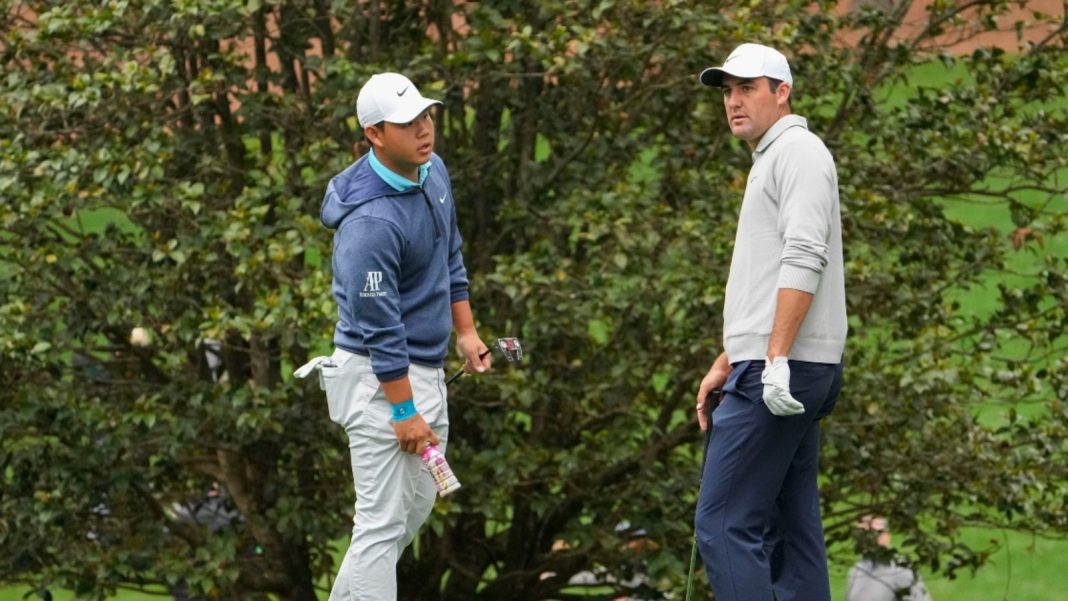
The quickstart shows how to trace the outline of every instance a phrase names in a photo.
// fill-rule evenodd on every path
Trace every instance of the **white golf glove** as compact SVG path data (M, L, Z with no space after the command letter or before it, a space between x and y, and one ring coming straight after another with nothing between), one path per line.
M779 356L774 361L766 360L761 380L763 384L763 401L773 415L780 416L787 416L801 414L805 411L805 407L790 394L790 370L787 357Z

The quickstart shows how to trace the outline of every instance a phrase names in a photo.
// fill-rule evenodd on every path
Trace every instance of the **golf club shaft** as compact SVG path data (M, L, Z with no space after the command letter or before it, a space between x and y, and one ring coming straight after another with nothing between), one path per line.
M465 373L463 369L461 369L446 380L445 383L447 385L454 381ZM479 359L483 358L491 352L492 348L487 348L486 350L479 354Z
M713 389L705 397L704 409L706 412L706 427L702 455L700 475L698 482L700 492L700 485L703 480L703 474L712 431L712 412L719 403L722 392L718 389ZM691 550L690 562L686 586L685 601L690 601L693 588L693 580L696 567L697 553L697 535L695 529Z

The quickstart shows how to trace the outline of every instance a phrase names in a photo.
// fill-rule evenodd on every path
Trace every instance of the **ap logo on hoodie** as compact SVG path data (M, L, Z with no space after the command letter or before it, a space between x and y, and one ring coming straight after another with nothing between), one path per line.
M381 271L368 271L366 281L363 290L360 294L361 297L377 297L386 296L386 292L382 291L379 289L383 276Z

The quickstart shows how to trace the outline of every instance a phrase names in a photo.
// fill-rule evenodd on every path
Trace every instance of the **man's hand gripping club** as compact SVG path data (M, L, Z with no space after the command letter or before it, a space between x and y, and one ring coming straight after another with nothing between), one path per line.
M462 334L458 334L456 347L459 354L463 357L465 361L463 369L464 373L482 373L488 370L492 367L493 358L492 354L487 346L473 330L468 333Z
M696 399L695 409L697 414L699 425L702 431L707 431L709 426L708 419L710 413L705 406L710 394L713 390L722 390L732 370L725 352L719 355L701 381Z

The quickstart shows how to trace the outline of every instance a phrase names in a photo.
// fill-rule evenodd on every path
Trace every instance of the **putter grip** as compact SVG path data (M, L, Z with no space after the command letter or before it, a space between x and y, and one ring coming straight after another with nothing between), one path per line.
M424 450L422 454L422 458L433 479L438 492L441 496L445 496L459 489L461 485L453 473L449 465L440 449L437 445L428 445Z
M722 390L718 388L714 388L707 393L705 397L705 401L704 406L705 414L711 421L711 416L714 411L722 400Z
M445 382L446 385L450 384L465 373L462 369L457 372L448 378ZM492 352L492 346L479 354L480 360Z

